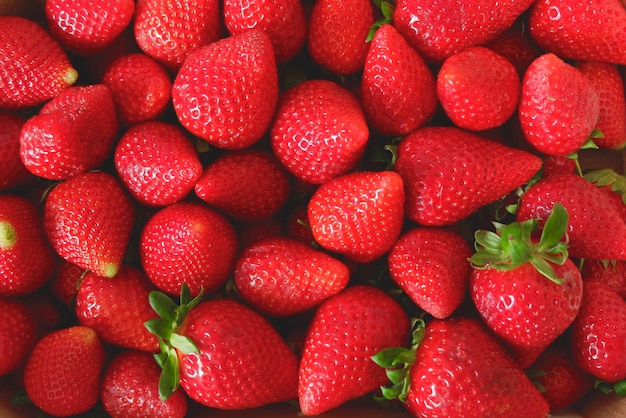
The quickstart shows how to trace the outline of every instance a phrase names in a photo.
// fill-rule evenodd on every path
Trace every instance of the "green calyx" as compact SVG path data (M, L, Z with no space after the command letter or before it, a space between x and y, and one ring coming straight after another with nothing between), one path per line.
M553 208L551 213L544 225L538 243L533 238L535 232L539 230L539 219L531 219L506 225L494 222L496 232L481 230L475 231L475 254L469 259L474 269L488 269L492 268L501 271L508 271L513 270L528 262L532 264L539 273L554 282L559 284L563 281L557 276L553 268L553 264L561 265L565 263L568 257L567 242L567 232L569 217L567 211L561 204L557 203Z
M622 397L626 397L626 378L615 382L608 382L597 378L594 384L594 388L605 394L612 393Z
M600 169L587 172L583 177L590 182L595 184L599 187L610 187L611 191L618 193L621 197L623 202L626 204L626 177L618 173L611 169Z
M185 354L198 353L198 348L192 340L177 333L178 329L191 309L198 305L202 298L203 290L192 299L187 285L183 284L180 296L180 303L176 304L168 295L159 291L152 291L149 295L150 305L159 317L145 322L144 326L153 334L157 336L161 351L153 356L162 370L159 382L159 395L162 400L167 400L179 386L180 380L180 366L177 352L179 351Z
M375 22L370 29L366 38L366 42L370 42L374 37L377 30L382 26L386 24L390 24L392 22L395 6L393 1L377 0L372 0L374 5L381 10L382 17Z
M390 384L381 387L382 398L390 400L397 399L402 402L406 402L409 389L410 389L410 380L409 371L416 358L416 350L423 340L425 332L425 322L421 319L416 318L412 320L412 343L411 348L399 347L392 347L384 349L375 354L371 358L377 365L385 369Z

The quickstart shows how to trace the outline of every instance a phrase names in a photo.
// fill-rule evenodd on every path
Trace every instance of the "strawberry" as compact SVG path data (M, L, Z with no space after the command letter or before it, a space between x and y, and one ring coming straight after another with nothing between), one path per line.
M140 260L145 272L156 287L172 295L179 294L182 284L187 283L193 295L199 294L202 288L206 293L211 293L223 284L231 273L235 260L237 248L237 239L233 225L222 215L204 203L181 201L161 209L150 218L141 232L139 243Z
M83 277L88 272L83 268L78 266L65 260L61 260L55 272L50 279L49 284L50 291L64 306L70 308L73 312L73 307L80 283Z
M472 46L477 46L493 39L512 25L515 21L534 1L530 0L510 0L503 4L492 0L473 0L465 3L460 8L457 1L446 0L440 1L397 0L392 23L414 48L428 61L441 62L453 54Z
M501 126L516 112L520 91L520 79L516 69L511 62L502 56L485 47L470 47L447 58L443 63L437 75L437 95L443 109L452 122L459 127L473 131L481 131Z
M106 358L106 353L94 330L81 326L73 326L51 332L38 341L27 360L24 373L24 385L28 396L35 405L48 414L56 416L69 416L85 412L92 408L99 400L101 383L101 375Z
M148 295L154 288L143 271L128 265L122 265L117 275L111 278L101 276L89 271L82 279L76 296L75 311L79 323L96 331L101 341L113 345L138 350L153 352L158 351L159 345L156 337L144 327L143 323L155 317L154 312L149 304Z
M472 250L467 241L455 231L441 228L420 227L411 229L403 234L394 245L388 255L388 263L390 275L395 282L411 299L416 305L436 318L442 319L451 315L461 304L466 294L471 268L467 260L472 254Z
M590 136L597 123L599 115L599 97L590 80L579 71L552 53L548 53L540 56L531 63L523 78L518 112L520 125L526 139L536 150L549 155L567 155L579 150Z
M426 326L423 321L415 321L412 349L391 347L378 353L374 358L377 364L389 369L393 384L382 388L386 398L402 400L407 410L415 417L535 417L540 418L549 416L549 404L526 376L523 369L513 360L498 342L478 320L465 318L431 320Z
M135 125L127 130L118 142L114 154L114 163L119 177L135 199L144 205L153 206L165 206L176 202L186 197L193 190L194 186L202 174L202 165L193 143L179 126L161 121L150 121Z
M620 0L598 0L582 1L560 0L540 0L534 2L529 14L529 27L530 35L540 47L565 59L608 62L618 64L626 64L626 51L623 47L626 43L626 33L622 30L626 25L626 9Z
M270 218L250 223L240 223L235 225L236 228L239 245L241 249L245 248L263 239L273 237L281 237L285 235L284 229L285 228L281 213Z
M278 79L276 62L271 41L265 33L258 30L251 30L215 42L191 54L177 74L173 84L172 98L175 111L182 125L195 135L205 140L211 145L225 149L238 149L245 148L260 140L269 127L278 101Z
M577 315L581 302L583 288L581 273L575 264L569 259L566 244L561 241L568 227L568 213L562 205L556 204L541 231L541 237L537 243L532 235L539 229L539 219L529 219L522 222L514 222L508 225L496 224L496 232L481 230L475 232L477 252L470 258L473 268L470 279L470 295L483 321L506 345L523 368L529 367L549 345L569 327Z
M349 269L344 263L321 251L312 248L308 245L288 238L276 237L261 240L245 248L238 257L234 270L234 279L239 295L249 304L262 313L274 316L288 316L305 311L318 305L324 300L342 291L348 284L350 277Z
M114 277L120 269L130 238L135 219L135 208L119 182L114 176L105 172L89 172L60 183L53 188L47 196L44 208L44 228L47 236L53 247L62 258L94 273L107 277Z
M521 221L532 218L547 219L555 203L563 204L569 215L568 239L570 256L577 258L585 258L617 260L626 259L626 225L613 205L599 189L587 180L575 174L569 173L563 173L550 176L538 182L528 189L521 199L517 213L517 219Z
M281 97L270 132L271 145L274 153L291 174L303 182L321 184L333 178L346 173L355 168L365 151L369 135L369 130L359 101L347 90L332 81L317 79L313 79L299 84L285 92Z
M29 119L24 125L20 134L20 156L26 168L34 174L48 179L63 180L99 167L111 153L118 133L118 121L110 91L105 85L97 84L88 86L77 86L66 89L44 106L39 114Z
M585 259L581 270L581 274L584 280L596 280L601 282L608 286L620 295L624 299L626 300L626 260L607 260Z
M373 362L370 357L385 347L404 345L410 329L409 318L400 305L392 298L381 290L374 287L363 285L357 285L349 288L325 301L317 310L307 330L303 349L298 378L298 399L303 415L316 415L337 407L345 402L373 391L386 382L385 372Z
M599 147L614 149L622 149L626 144L626 95L621 75L616 65L604 62L593 62L586 61L577 63L579 71L589 78L599 97L599 118L596 127L602 134L593 138L594 143Z
M20 196L4 194L0 196L0 297L9 297L25 295L42 287L51 275L55 266L56 258L46 239L41 218L37 208L32 202Z
M220 4L219 0L203 0L199 1L181 0L137 0L135 7L133 26L136 42L142 51L174 72L180 68L188 55L204 46L216 41L222 36L222 28Z
M367 53L360 87L361 101L368 120L377 130L386 135L404 135L424 125L433 117L438 105L435 82L435 77L422 58L404 39L392 24L383 24L375 33Z
M46 19L50 33L66 50L81 55L92 55L99 52L111 44L131 22L136 4L133 0L118 0L96 3L85 0L46 0L45 5Z
M588 373L597 378L610 382L626 379L626 358L624 354L626 347L626 331L623 325L626 320L626 301L619 296L616 292L603 283L596 280L586 280L584 284L583 298L579 314L572 325L571 334L571 350L574 361L582 371Z
M240 0L224 0L223 5L223 15L225 27L231 35L241 33L251 29L258 29L264 31L269 37L272 43L277 63L282 65L294 58L300 51L306 42L307 22L302 2L298 0L267 0L251 2Z
M77 81L79 75L70 62L66 52L59 45L41 26L30 20L16 16L0 16L0 82L0 109L21 109L39 105L52 98Z
M398 145L395 169L403 178L406 190L406 213L408 218L422 225L437 226L450 225L468 217L483 206L493 202L519 187L532 178L541 167L541 159L527 152L509 147L454 127L429 126L417 130L404 138Z
M309 55L314 62L334 73L342 75L353 74L362 69L368 49L368 44L366 40L369 31L375 20L371 2L367 0L344 0L340 3L330 0L319 0L314 3L309 20L309 26L307 44Z
M530 64L538 57L542 54L541 50L534 42L530 36L526 27L526 19L520 18L514 22L512 26L507 29L491 41L487 42L483 45L509 60L516 68L521 78Z
M272 154L260 149L248 149L239 151L233 151L225 153L207 167L202 175L194 186L195 193L199 198L222 211L227 216L238 221L255 222L269 218L278 213L286 202L290 191L290 179L286 171Z
M554 174L563 173L575 173L577 166L576 160L567 156L561 156L546 156L543 161L542 172L542 177L546 177Z
M159 118L170 104L172 82L165 68L147 55L140 53L131 53L118 58L109 65L103 75L101 82L109 88L121 122L127 126Z
M4 191L9 190L23 184L34 176L25 167L20 158L20 132L27 119L16 113L6 112L0 111L0 191Z
M311 245L315 240L312 233L308 219L308 214L307 205L299 203L291 207L287 215L286 224L286 235L290 238L306 244Z
M607 169L596 169L588 170L584 173L583 177L587 180L596 185L597 187L608 199L612 205L617 211L622 219L626 222L626 176L615 172L612 168Z
M126 350L115 356L107 366L103 377L101 399L105 411L113 418L147 417L162 418L185 418L188 408L188 400L184 393L180 390L175 391L165 402L159 398L158 384L161 370L155 362L153 356L148 353L131 350Z
M402 178L392 170L381 172L360 172L343 175L320 185L308 203L308 216L314 238L324 249L344 255L354 261L362 263L371 262L387 253L399 237L404 222L404 190Z
M5 376L14 372L26 362L27 357L37 341L38 335L38 327L34 316L28 308L22 301L9 299L0 298L0 376Z

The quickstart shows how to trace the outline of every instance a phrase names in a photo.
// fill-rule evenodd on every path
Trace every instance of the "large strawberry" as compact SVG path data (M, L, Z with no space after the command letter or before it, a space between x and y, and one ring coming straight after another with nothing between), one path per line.
M369 130L359 101L347 90L332 81L317 79L306 81L286 91L281 97L270 133L272 149L283 165L299 180L309 183L319 184L352 170L364 154L369 135Z
M626 43L626 34L623 29L626 25L626 9L620 0L589 0L585 1L577 0L540 0L535 1L530 12L529 23L530 35L543 49L552 52L565 59L608 62L618 64L626 64L626 51L623 47Z
M409 318L400 305L392 298L381 290L370 286L358 285L349 288L324 302L317 310L307 330L300 365L299 376L298 401L304 415L316 415L337 407L346 402L375 390L386 381L384 370L379 367L369 358L386 347L401 346L405 344L410 330Z
M452 224L466 218L483 206L493 202L526 183L540 170L542 162L540 158L522 150L512 148L454 127L429 126L416 130L401 141L398 146L398 154L395 169L403 178L406 190L406 215L412 220L423 225L441 226Z
M20 158L20 132L27 119L16 113L0 111L0 191L5 191L20 185L34 176L25 167Z
M346 256L355 262L370 262L382 256L389 251L400 235L404 220L404 187L402 179L397 173L390 171L381 172L359 172L347 174L326 182L318 188L308 203L308 216L314 238L323 248Z
M618 293L623 298L626 300L626 260L609 260L585 259L581 270L581 274L584 280L596 280L605 284Z
M105 172L88 172L60 183L53 188L47 196L44 209L44 228L47 236L53 247L62 258L97 274L107 277L114 277L120 269L135 221L135 208L119 181L112 175Z
M70 62L66 52L59 45L41 26L30 20L16 16L0 16L0 109L19 109L39 105L55 96L64 89L77 81L79 75Z
M433 117L438 105L434 75L422 58L406 41L393 25L385 24L376 31L367 53L360 87L361 101L368 120L377 130L386 135L404 135L425 124Z
M5 376L16 371L20 367L24 365L29 354L36 342L38 337L38 327L34 316L22 301L9 299L0 298L0 376Z
M269 127L278 101L278 79L276 62L271 41L265 33L258 30L251 30L215 42L191 54L177 74L173 84L172 99L177 116L183 126L212 145L223 149L238 149L245 148L260 140Z

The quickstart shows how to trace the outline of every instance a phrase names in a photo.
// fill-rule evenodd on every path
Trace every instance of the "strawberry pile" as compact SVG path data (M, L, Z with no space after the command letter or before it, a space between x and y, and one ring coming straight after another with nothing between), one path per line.
M182 417L199 408L242 410L286 402L306 416L317 415L371 395L414 417L541 417L576 404L592 391L626 393L626 178L611 166L583 167L578 155L619 153L626 145L626 3L622 0L545 0L473 1L361 0L110 0L47 0L0 7L0 376L39 409L54 417L101 411L113 417Z

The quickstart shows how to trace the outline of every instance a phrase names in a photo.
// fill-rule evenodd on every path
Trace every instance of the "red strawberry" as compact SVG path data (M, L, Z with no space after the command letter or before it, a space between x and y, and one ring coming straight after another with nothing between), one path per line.
M272 150L280 161L297 179L309 183L320 184L345 173L353 169L364 154L369 135L369 130L359 102L349 91L330 81L316 79L304 82L288 90L281 98L270 132Z
M129 265L122 265L117 275L113 278L103 277L91 272L87 273L82 280L76 296L75 311L79 324L95 329L100 340L116 346L145 351L156 352L159 348L158 339L143 326L145 322L155 317L154 312L149 304L148 296L151 290L155 290L145 274L140 270Z
M306 204L297 204L290 208L286 221L287 222L286 227L287 228L286 235L290 238L309 245L314 244L314 240L308 219L308 212Z
M548 156L543 160L542 173L542 177L546 177L554 174L565 173L574 173L576 170L576 160L567 156L561 156Z
M251 30L215 42L191 54L177 74L173 84L172 99L176 113L182 125L195 135L201 137L213 146L226 149L238 149L245 148L260 140L269 127L278 101L278 83L277 68L271 41L265 33L257 30Z
M49 30L52 36L67 50L80 55L91 55L99 52L111 44L131 22L136 3L132 0L118 0L94 3L88 0L46 0L45 5L45 12Z
M61 260L54 275L50 278L49 287L52 294L66 307L73 308L77 292L81 281L83 277L88 271L83 268L78 266L65 260Z
M514 24L492 40L483 45L509 60L516 68L520 77L524 74L529 65L538 57L542 54L541 50L534 42L531 38L526 29L526 19L518 19Z
M148 353L130 350L119 353L114 357L108 365L103 376L101 400L105 411L113 418L138 418L142 417L165 418L185 418L188 408L188 400L182 390L177 390L165 402L159 398L158 384L161 370L155 362L153 356Z
M369 0L344 0L339 3L331 0L319 0L314 3L309 21L309 26L307 42L308 51L313 61L332 72L343 75L353 74L362 69L369 45L366 41L369 31L374 22L373 6Z
M586 259L581 269L581 273L584 280L596 280L601 282L608 286L620 295L624 299L626 300L626 261L622 260L608 260Z
M516 69L510 61L490 49L482 47L470 47L447 58L443 63L437 75L437 95L444 111L454 124L462 128L474 131L482 131L500 126L512 116L517 108L520 90L520 79Z
M550 155L567 155L579 150L595 128L599 115L599 98L591 82L578 70L550 52L539 57L531 64L523 77L521 95L518 110L520 126L528 142L540 152Z
M406 190L406 211L408 218L423 225L439 226L450 225L467 217L483 206L493 202L527 182L541 168L541 159L527 152L509 147L453 127L432 127L420 128L403 139L398 146L398 155L395 169L403 178Z
M47 291L47 287L45 287L19 298L28 308L34 317L40 330L44 333L57 329L64 325L63 321L66 319L67 309L59 305L57 300Z
M413 347L409 349L392 347L377 354L373 359L383 367L393 369L393 386L383 388L384 397L402 399L408 411L415 417L530 417L544 418L549 415L549 405L525 374L523 369L512 359L492 335L477 320L464 318L433 320L424 327L423 323L415 327ZM397 367L405 363L404 368Z
M626 51L623 47L626 43L626 34L623 29L626 25L626 9L620 0L598 0L582 1L560 0L540 0L534 2L530 12L529 21L530 34L540 47L565 59L608 62L618 64L626 64Z
M5 299L0 298L0 376L5 376L12 373L25 364L27 358L38 337L38 327L34 316L25 304L19 300Z
M522 197L517 213L517 217L520 221L533 218L546 219L549 215L555 203L563 204L569 215L568 239L570 255L575 258L616 259L626 260L626 225L612 204L600 190L594 185L580 176L570 173L551 175L530 187Z
M78 73L72 66L66 53L50 35L38 24L30 20L16 16L0 16L0 75L0 109L20 109L39 105L59 94L62 90L76 82L78 78Z
M308 216L314 238L324 248L346 256L355 262L370 262L382 256L389 251L400 235L404 220L404 191L402 178L396 173L391 171L382 172L357 172L338 177L325 183L319 187L311 198L308 205Z
M17 113L6 112L0 111L0 191L5 191L20 185L33 176L25 167L20 158L20 132L22 127L27 120Z
M183 282L188 285L193 295L198 295L202 288L207 293L211 293L223 284L231 273L235 260L237 248L237 240L234 226L222 215L203 203L182 201L159 210L147 223L142 230L139 245L141 263L147 275L156 287L172 295L179 294Z
M269 218L277 213L285 203L289 195L290 187L289 176L273 155L261 150L248 149L241 151L229 152L222 155L215 161L208 166L194 187L195 193L202 200L219 209L227 216L236 220L248 222L254 222Z
M359 285L351 287L324 302L317 310L306 334L299 371L298 401L303 415L316 415L337 407L346 402L375 390L386 381L385 372L371 360L371 356L386 347L401 346L406 342L410 328L408 316L397 302L381 290L370 286Z
M54 270L56 261L55 255L46 240L41 217L35 205L30 201L20 196L0 194L0 297L10 297L24 295L32 292L43 286Z
M397 0L393 17L393 24L406 39L423 57L430 61L441 62L451 55L469 47L479 45L493 39L512 25L515 21L533 2L532 0L510 0L503 4L492 0L475 0L463 3L463 7L459 7L458 1L452 0L439 1L407 0Z
M603 135L594 136L593 140L596 146L613 149L622 149L626 144L626 95L621 75L616 65L603 62L592 62L587 61L578 63L578 68L583 74L589 78L599 97L599 118L596 127Z
M181 200L189 194L202 174L202 166L194 145L179 126L161 121L151 121L136 125L127 130L118 143L114 155L115 167L120 178L135 199L144 205L153 206L165 206Z
M281 237L285 235L284 230L284 222L280 213L277 216L251 223L240 223L236 225L237 235L240 248L244 248L253 244L263 239L273 237Z
M626 331L624 324L626 320L626 301L605 284L595 280L588 280L584 282L583 297L580 312L572 326L571 335L571 349L573 358L577 365L585 372L597 378L610 382L626 379Z
M53 247L62 258L99 275L112 278L118 273L128 245L135 218L135 209L118 180L107 172L89 172L60 183L51 190L46 199L44 210L44 228L47 236Z
M412 229L404 233L395 244L388 255L389 272L392 278L417 306L436 318L442 319L451 315L461 304L466 294L471 268L468 260L472 253L472 249L464 238L456 232L446 229L421 227Z
M182 0L137 0L135 7L133 26L137 43L143 52L172 70L179 69L188 55L204 46L216 41L222 36L222 28L220 4L219 0L202 0L198 1Z
M126 125L131 125L159 118L163 114L170 103L172 82L165 68L147 55L140 53L131 53L118 58L108 66L102 77L102 84L109 87L121 122Z
M27 169L34 174L48 179L63 180L96 168L102 164L112 151L117 135L119 125L110 91L105 85L98 85L72 87L65 90L43 107L38 115L29 119L23 127L20 136L20 152L21 158Z
M272 43L277 63L282 64L294 58L300 51L306 41L307 23L302 2L298 0L265 0L253 2L241 0L225 0L223 4L223 16L226 29L232 34L237 34L252 29L258 29L264 31L269 37Z
M404 39L392 25L386 23L376 31L366 56L360 89L361 99L364 111L368 119L377 130L386 135L404 135L427 123L435 113L438 104L434 76L422 58Z
M347 286L350 276L349 268L342 262L323 252L312 248L308 245L288 238L278 237L264 239L244 249L237 259L234 271L235 284L241 297L253 307L263 313L274 316L287 316L302 312L318 305L324 300L340 292Z
M88 411L98 402L100 394L101 376L106 357L105 351L94 330L80 325L51 332L39 340L27 360L24 373L24 385L28 396L34 404L48 414L56 416L70 416Z
M626 176L619 174L609 167L608 169L594 169L586 171L583 177L590 182L595 184L600 191L607 197L610 202L620 215L620 216L626 223Z
M533 235L539 228L538 219L531 219L506 225L496 224L496 232L480 230L475 233L477 251L470 259L474 268L470 278L470 295L480 315L489 328L511 349L513 356L523 368L529 367L547 347L569 327L577 315L581 302L583 288L581 273L575 264L569 259L566 244L561 241L568 227L568 215L562 205L555 205L550 216L543 227L540 240L536 244Z

